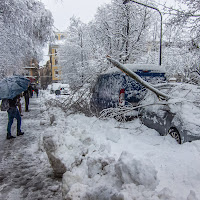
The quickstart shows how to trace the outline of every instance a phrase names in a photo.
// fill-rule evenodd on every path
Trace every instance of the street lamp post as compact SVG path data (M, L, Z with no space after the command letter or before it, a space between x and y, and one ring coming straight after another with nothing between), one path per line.
M142 3L138 2L134 0L126 0L122 3L125 4L131 1L132 2L136 3L140 5L142 5L149 8L153 9L159 12L161 20L160 35L160 45L159 60L159 65L161 65L161 61L162 57L161 58L162 52L162 15L160 11L158 11L160 10L156 8Z

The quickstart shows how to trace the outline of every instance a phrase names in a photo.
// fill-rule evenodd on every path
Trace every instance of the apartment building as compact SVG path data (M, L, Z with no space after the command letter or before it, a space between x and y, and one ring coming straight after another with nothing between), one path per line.
M62 68L59 64L57 55L57 51L59 47L59 46L66 38L66 33L62 32L56 32L55 35L55 42L49 45L49 51L50 61L52 72L52 82L57 82L61 81Z
M35 59L31 59L30 63L28 63L30 64L24 67L25 74L24 72L25 77L29 78L32 84L33 83L37 83L39 79L39 67L38 63Z

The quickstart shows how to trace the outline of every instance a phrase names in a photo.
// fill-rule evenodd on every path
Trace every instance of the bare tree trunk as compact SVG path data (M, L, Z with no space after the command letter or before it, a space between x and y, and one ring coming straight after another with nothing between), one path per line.
M167 95L166 94L161 92L154 87L149 83L144 80L139 76L135 73L130 70L124 66L124 65L108 56L107 55L107 59L115 66L132 78L141 84L145 87L153 92L159 97L161 97L165 99L169 99L171 97Z

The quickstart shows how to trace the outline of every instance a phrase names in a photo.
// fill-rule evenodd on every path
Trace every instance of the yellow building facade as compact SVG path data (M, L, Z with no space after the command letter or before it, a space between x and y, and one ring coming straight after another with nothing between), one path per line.
M57 82L61 81L62 69L62 68L59 64L58 60L57 51L59 47L59 43L65 39L66 39L66 34L62 32L56 32L55 35L55 42L54 44L50 44L49 47L49 51L50 61L52 72L52 82Z
M31 83L38 83L39 75L39 67L38 63L35 59L31 59L31 60L29 65L24 67L25 73L24 72L25 77L29 78L31 81Z

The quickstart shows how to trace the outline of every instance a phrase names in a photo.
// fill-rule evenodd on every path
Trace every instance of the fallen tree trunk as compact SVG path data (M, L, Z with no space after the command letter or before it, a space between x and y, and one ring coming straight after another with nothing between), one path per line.
M130 70L122 64L119 62L113 59L109 56L107 56L107 58L112 64L118 68L123 72L127 74L127 75L131 77L138 82L148 89L155 93L157 96L163 98L167 100L171 97L166 94L158 90L149 83L141 78L141 77L137 75L137 74Z

